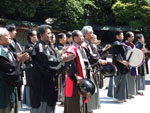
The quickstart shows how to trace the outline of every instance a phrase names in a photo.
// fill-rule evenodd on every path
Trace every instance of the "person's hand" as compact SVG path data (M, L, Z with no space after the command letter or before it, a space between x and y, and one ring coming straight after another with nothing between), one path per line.
M106 44L103 51L104 51L110 48L112 46L110 44Z
M126 66L130 65L129 64L127 61L123 60L124 61L119 61Z
M26 49L26 53L27 51L28 53L32 51L33 49L33 47L29 47L31 48Z
M80 84L82 81L82 77L78 76L80 75L75 74L75 76L77 80L77 84Z
M96 42L96 46L98 46L101 42L101 40L97 40Z
M61 58L63 62L68 62L72 60L76 57L74 54L70 53L65 53L63 54L62 54Z
M142 48L144 49L140 49L145 53L147 52L147 49L146 48Z
M102 65L106 65L107 63L107 61L105 60L99 59L99 64Z
M21 54L23 53L18 53L17 57L18 61L22 63L29 59L29 55L26 51L25 53Z

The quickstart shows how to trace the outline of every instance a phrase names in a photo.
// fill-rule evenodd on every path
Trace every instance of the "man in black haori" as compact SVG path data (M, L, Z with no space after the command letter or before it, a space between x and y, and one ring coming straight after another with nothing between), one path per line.
M36 44L32 53L32 63L33 63L31 83L31 96L30 94L31 102L31 113L54 113L55 111L55 107L57 99L58 94L56 86L56 76L58 71L62 66L62 62L64 61L68 61L67 57L66 55L62 55L62 57L57 57L57 53L56 53L54 48L52 48L50 44L49 44L52 37L51 28L51 26L47 25L40 25L37 29L37 36L39 40L40 41ZM72 56L68 57L71 58L75 58Z
M84 43L83 41L82 46L84 49L89 62L89 65L92 65L98 62L99 62L98 64L104 65L108 63L104 60L100 59L100 56L98 52L94 47L92 43L93 39L93 28L90 26L84 26L81 31L82 31L84 38ZM87 109L89 113L92 113L94 109L99 109L100 107L99 89L99 82L96 76L92 76L92 72L93 74L96 70L96 67L92 68L88 73L89 73L88 75L90 76L86 77L90 79L95 83L96 89L95 94L88 96L88 98Z
M11 38L9 33L6 28L0 27L0 113L16 113L18 112L17 107L17 92L16 88L21 86L22 84L22 80L20 79L22 75L22 72L20 66L20 62L22 62L22 60L16 59L14 55L8 48L9 44L11 44Z
M38 41L37 37L37 33L36 30L30 29L29 29L27 37L28 43L25 47L25 52L28 52L30 56L29 61L28 59L25 63L25 82L24 89L23 100L23 104L26 104L27 106L31 106L30 101L30 85L32 81L31 82L32 72L32 68L33 68L31 55L35 45L36 45L37 41Z
M145 66L145 62L143 62L143 64L139 67L138 68L137 84L137 94L142 95L140 96L144 96L143 90L144 92L145 88L145 73L146 75ZM143 53L147 52L147 49L145 47L145 42L144 35L142 34L136 34L135 38L136 38L137 41L135 45L136 47L137 48L143 51Z
M108 92L108 96L113 97L118 100L116 101L118 102L126 102L126 100L128 97L127 79L126 73L128 72L128 63L126 59L126 55L128 48L129 47L125 45L125 43L121 42L124 40L124 36L122 31L116 31L115 38L116 36L116 41L113 43L112 47L113 51L112 49L113 57L113 62L116 66L118 71L116 76L113 78L112 76L110 79Z
M127 72L127 77L128 91L128 98L131 99L129 98L134 98L134 95L136 95L136 68L134 67L130 67L130 69L128 73ZM131 48L129 49L135 48L135 45L133 44L134 38L134 33L129 31L125 34L125 37L126 39L125 44Z

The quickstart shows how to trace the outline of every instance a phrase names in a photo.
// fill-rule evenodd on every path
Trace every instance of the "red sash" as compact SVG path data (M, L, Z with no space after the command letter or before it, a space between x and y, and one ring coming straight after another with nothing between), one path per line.
M77 67L79 75L79 76L83 78L83 74L82 69L80 62L80 61L77 51L78 47L74 46L76 45L71 45L67 48L67 52L71 53L75 55L77 60ZM66 83L65 92L65 96L68 97L72 97L73 91L73 82L69 77L67 73ZM86 104L88 101L88 95L85 101Z
M79 73L78 71L79 75L80 76L83 78L83 75L81 66L79 57L77 53L77 49L79 48L74 45L70 45L67 49L67 52L69 52L75 55L77 60L77 66ZM69 77L67 73L66 84L65 93L66 97L72 97L73 89L73 82Z

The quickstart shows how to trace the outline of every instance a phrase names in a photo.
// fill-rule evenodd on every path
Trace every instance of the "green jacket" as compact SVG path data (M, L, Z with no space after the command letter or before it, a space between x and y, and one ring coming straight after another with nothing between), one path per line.
M14 87L8 84L6 81L1 78L2 75L0 75L0 105L0 109L2 109L8 106L8 102L11 102L13 105L15 102L15 98ZM8 53L5 49L1 47L0 50L0 61L3 57L7 59L8 59ZM6 63L2 64L5 65L5 64Z

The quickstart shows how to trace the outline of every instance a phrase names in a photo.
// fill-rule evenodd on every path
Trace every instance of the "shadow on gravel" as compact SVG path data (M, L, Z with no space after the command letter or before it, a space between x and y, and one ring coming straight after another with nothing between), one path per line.
M148 85L150 85L150 80L145 80L145 84Z
M20 111L30 111L30 108L22 108L20 109L18 110Z
M115 100L114 101L112 97L101 97L100 100L100 104L122 104L122 103Z
M106 100L102 100L101 99L100 104L124 104L122 103L117 101L109 100L110 101Z

